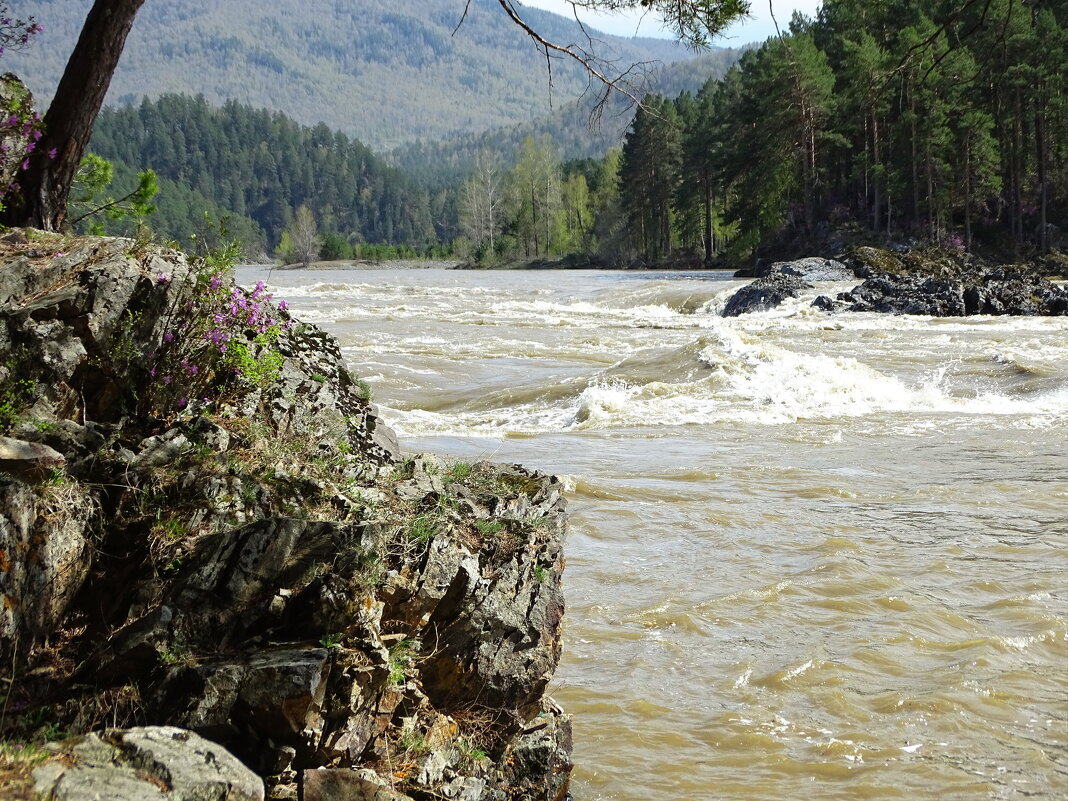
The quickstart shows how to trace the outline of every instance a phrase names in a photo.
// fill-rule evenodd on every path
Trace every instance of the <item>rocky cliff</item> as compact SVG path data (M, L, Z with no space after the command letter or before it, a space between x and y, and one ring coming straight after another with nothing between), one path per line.
M118 765L109 748L131 760L130 782L179 796L176 775L156 756L186 742L200 765L232 752L255 776L210 783L214 798L255 797L255 780L269 799L557 799L566 796L570 766L570 721L545 693L560 656L565 505L556 479L516 466L441 464L428 457L402 459L392 434L326 334L295 320L262 288L234 289L223 272L177 253L132 240L79 238L14 230L0 240L0 652L6 688L0 730L7 743L57 741L26 765L0 748L0 784L72 799L90 797L96 762Z

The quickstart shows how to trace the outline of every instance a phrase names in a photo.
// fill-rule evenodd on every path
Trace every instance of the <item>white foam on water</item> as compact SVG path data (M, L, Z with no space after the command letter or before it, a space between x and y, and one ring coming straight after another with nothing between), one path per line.
M832 294L848 285L823 285L766 312L722 319L718 312L742 282L618 284L599 291L536 287L386 284L320 281L276 289L276 293L304 299L297 316L315 322L383 320L381 335L363 347L345 350L359 370L371 356L380 368L384 354L396 354L406 373L427 374L443 369L441 360L481 362L490 376L503 368L521 374L525 360L548 360L589 381L579 392L544 393L536 402L520 395L496 409L453 407L446 412L392 410L390 419L402 435L510 436L552 431L737 423L777 426L804 420L870 418L873 425L918 432L979 416L1007 418L1001 425L1044 429L1068 420L1068 321L1001 317L941 319L861 313L826 314L810 306L816 294ZM431 331L417 324L428 318L436 323Z
M418 412L402 412L398 427L411 435L441 434L502 435L509 433L657 426L706 425L731 421L771 425L849 417L901 415L1013 416L1031 426L1046 427L1068 418L1068 386L1037 395L1019 396L987 392L968 397L955 397L946 386L945 369L931 370L915 385L881 372L853 358L790 351L764 342L749 343L736 331L727 331L716 345L710 345L702 355L715 366L698 380L675 383L652 382L637 386L620 380L594 381L576 396L547 406L522 405L474 414L454 413L448 416L420 417Z

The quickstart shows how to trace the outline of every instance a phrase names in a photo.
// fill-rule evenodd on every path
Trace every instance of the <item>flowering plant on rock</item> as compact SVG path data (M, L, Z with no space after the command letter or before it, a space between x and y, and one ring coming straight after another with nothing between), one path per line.
M250 291L234 285L223 270L206 272L198 277L192 297L180 301L167 317L168 324L154 350L144 355L151 381L149 393L142 399L153 413L166 416L182 412L191 405L208 405L222 401L243 389L266 386L279 376L283 359L276 346L279 335L293 326L285 301L276 302L262 280ZM169 285L172 277L160 272L155 279L159 286Z

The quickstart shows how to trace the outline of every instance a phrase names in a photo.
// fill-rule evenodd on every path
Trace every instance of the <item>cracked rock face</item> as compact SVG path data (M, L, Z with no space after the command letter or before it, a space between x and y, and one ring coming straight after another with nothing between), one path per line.
M29 484L0 476L0 596L3 602L0 608L0 643L43 637L60 622L88 573L87 555L90 549L88 527L94 505L89 494L78 488L51 488L43 493L35 492Z

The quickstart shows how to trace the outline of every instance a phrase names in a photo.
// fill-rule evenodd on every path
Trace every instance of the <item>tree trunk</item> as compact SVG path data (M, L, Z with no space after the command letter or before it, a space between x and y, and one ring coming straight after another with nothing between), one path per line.
M705 252L704 266L711 266L713 259L714 247L713 234L711 178L709 169L706 164L703 173L704 248Z
M881 194L880 175L881 157L878 118L873 109L871 122L872 128L872 144L874 169L872 179L873 201L873 212L872 216L874 223L873 228L877 233L880 229L882 198Z
M1018 255L1023 242L1022 199L1023 194L1021 177L1022 171L1023 136L1022 129L1022 111L1019 90L1017 90L1015 100L1015 113L1013 119L1012 150L1010 162L1012 178L1010 186L1010 216L1014 250L1014 256Z
M531 182L531 203L532 225L532 233L535 257L539 256L539 236L536 193L536 187L533 179Z
M870 186L869 179L872 169L869 157L869 143L870 139L869 134L869 116L865 113L863 121L863 139L864 143L863 148L862 189L862 203L858 213L863 213L867 219L871 209L870 198ZM876 221L872 227L877 230L878 226Z
M1048 226L1048 150L1046 140L1044 105L1040 94L1036 103L1035 120L1034 124L1035 132L1039 197L1039 232L1038 245L1041 253L1048 253L1050 248Z
M937 239L939 235L936 223L936 212L934 200L934 193L933 174L930 151L928 142L925 149L925 165L927 193L928 230L932 239Z
M60 229L64 221L70 187L91 136L94 122L103 102L134 19L144 0L96 0L86 19L77 44L68 62L44 121L47 129L37 148L42 154L56 149L55 159L35 158L22 180L24 203L9 210L9 220L12 224L32 226L51 231Z
M809 110L803 98L801 98L800 114L802 170L803 198L803 205L806 233L810 235L814 232L815 224L814 186L815 178L815 123L814 118L810 118Z
M914 99L910 90L909 100L910 116L910 136L912 175L912 224L914 228L919 228L920 222L920 186L919 181L918 138L916 119L916 109Z
M972 244L971 211L972 194L971 179L971 134L970 130L965 141L964 166L964 215L965 243L966 247L970 249Z

